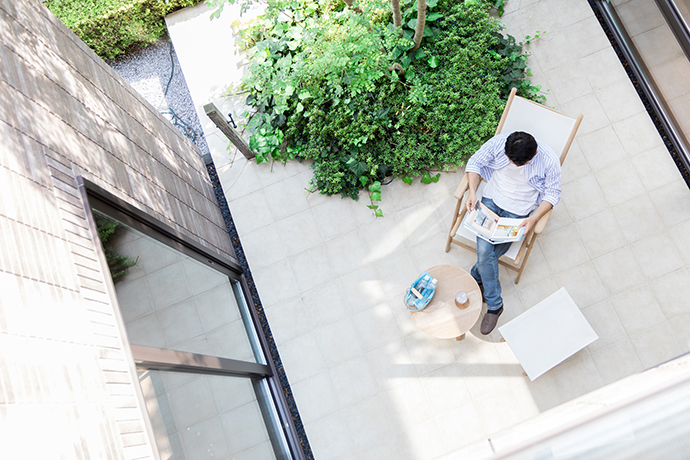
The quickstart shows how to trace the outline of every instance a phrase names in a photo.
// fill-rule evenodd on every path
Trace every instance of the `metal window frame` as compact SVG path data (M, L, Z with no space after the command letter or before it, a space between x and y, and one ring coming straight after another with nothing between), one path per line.
M690 28L686 19L678 8L676 2L673 0L655 0L663 16L679 43L688 60L690 60Z
M81 178L84 187L89 197L89 203L91 208L114 218L151 238L164 244L232 278L239 279L242 273L242 268L234 261L217 254L211 253L208 249L167 225L110 193L87 179Z
M171 227L133 206L82 176L76 177L87 218L104 273L108 273L107 263L101 246L95 221L91 213L95 210L111 217L209 267L222 273L238 283L244 304L238 306L248 314L255 339L258 339L262 362L254 363L197 354L133 345L126 338L126 330L117 299L113 282L109 276L105 277L107 291L112 303L116 308L117 322L123 334L123 348L130 361L129 365L131 374L136 376L136 367L158 370L243 377L251 379L267 430L277 456L281 458L283 439L293 460L306 460L274 363L255 308L246 278L240 265L234 261L214 253ZM156 446L148 413L144 413L143 418L150 434L150 445ZM147 407L139 385L135 385L141 408ZM269 419L277 417L277 424L268 423ZM155 458L159 458L159 452L155 448Z
M650 103L652 109L658 118L667 134L670 142L675 148L682 163L686 170L690 171L690 144L680 129L669 107L663 99L659 90L651 77L650 73L633 44L614 8L607 0L593 0L593 4L599 11L614 37L625 59L630 65L630 69L639 83L642 90Z
M130 344L133 356L137 366L149 369L169 371L182 371L188 373L215 375L223 375L256 378L272 377L271 369L266 365L225 358L154 347Z

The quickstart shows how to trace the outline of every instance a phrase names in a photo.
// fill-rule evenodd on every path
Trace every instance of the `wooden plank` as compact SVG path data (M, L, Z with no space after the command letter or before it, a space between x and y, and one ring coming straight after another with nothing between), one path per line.
M218 128L248 160L255 158L255 154L244 141L237 131L231 126L222 114L212 102L204 106L205 113L214 123Z

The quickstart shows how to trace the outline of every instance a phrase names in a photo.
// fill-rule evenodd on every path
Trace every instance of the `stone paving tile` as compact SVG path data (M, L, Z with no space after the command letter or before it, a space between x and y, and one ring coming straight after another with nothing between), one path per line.
M502 269L501 279L512 313L501 319L500 326L565 285L600 339L532 383L521 375L521 367L498 333L482 337L476 325L462 342L437 340L420 331L402 305L401 294L416 274L432 265L448 264L470 269L475 255L454 245L448 254L443 251L454 205L452 194L461 177L459 173L442 174L439 184L409 186L397 181L383 188L384 219L375 219L362 200L356 202L306 193L311 175L309 164L257 165L238 157L231 166L226 150L212 152L243 243L247 241L249 262L280 353L284 353L287 372L310 440L318 458L456 458L463 453L488 456L488 451L476 443L570 400L689 350L690 307L675 287L686 280L690 266L690 238L685 230L690 213L690 193L672 164L657 133L585 0L527 0L506 2L505 29L519 40L538 31L547 31L529 45L534 81L548 89L547 104L570 115L584 114L584 120L564 166L563 197L552 216L547 232L539 238L519 286L512 283L516 276ZM209 84L185 65L185 56L178 52L189 86ZM204 35L178 37L172 27L172 40L202 40ZM644 47L644 33L659 33L652 23L639 39Z

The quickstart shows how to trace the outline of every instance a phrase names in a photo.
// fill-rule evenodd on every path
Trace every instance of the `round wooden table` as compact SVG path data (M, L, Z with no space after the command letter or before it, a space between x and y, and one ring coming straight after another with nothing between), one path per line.
M482 306L482 296L478 285L472 276L466 271L458 267L447 265L438 265L427 270L430 275L438 280L436 291L432 300L424 310L417 312L411 312L412 318L421 329L428 334L440 338L461 340L466 332L470 330L479 318ZM467 292L469 299L469 306L464 309L458 308L455 303L455 296L460 291Z

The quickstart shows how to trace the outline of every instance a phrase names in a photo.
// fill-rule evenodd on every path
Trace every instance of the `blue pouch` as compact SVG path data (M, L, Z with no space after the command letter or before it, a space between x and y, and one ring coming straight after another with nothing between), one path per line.
M423 310L431 300L435 294L436 286L432 284L432 276L425 270L412 284L408 289L404 299L404 302L407 309L414 312ZM412 290L413 288L423 297L421 298L417 297Z

